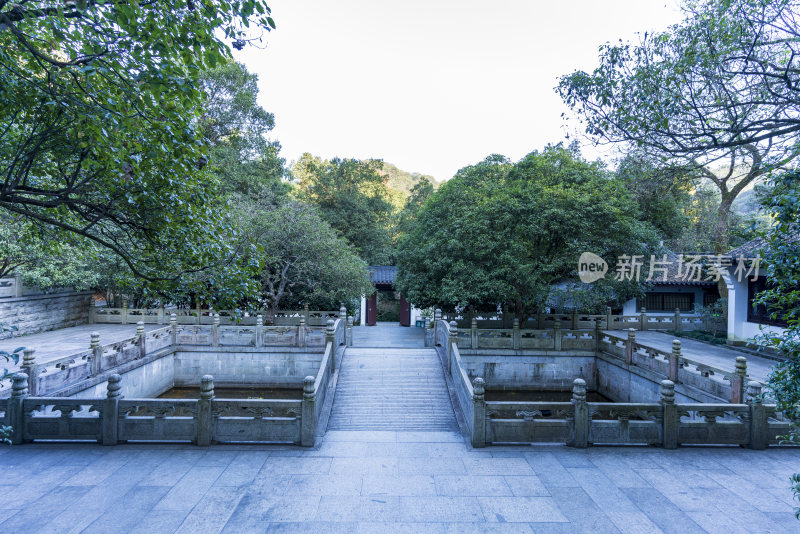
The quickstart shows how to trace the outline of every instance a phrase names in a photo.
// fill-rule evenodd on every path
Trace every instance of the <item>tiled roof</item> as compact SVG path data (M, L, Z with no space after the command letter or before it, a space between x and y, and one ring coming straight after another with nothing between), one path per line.
M681 266L680 255L671 251L666 251L666 277L661 270L654 272L652 281L647 282L654 285L670 285L693 286L715 286L717 282L704 280L705 277L701 277L699 281L691 280L687 280L685 274L681 277ZM662 256L656 255L655 261L659 262L662 261ZM695 255L693 254L685 254L687 258Z
M394 284L398 267L392 266L368 266L371 274L371 280L373 284L385 284L389 285Z
M759 237L743 244L731 250L728 255L734 258L742 257L747 258L753 258L758 256L760 250L762 250L766 245L766 239ZM800 243L800 231L793 232L789 232L782 240L786 243Z

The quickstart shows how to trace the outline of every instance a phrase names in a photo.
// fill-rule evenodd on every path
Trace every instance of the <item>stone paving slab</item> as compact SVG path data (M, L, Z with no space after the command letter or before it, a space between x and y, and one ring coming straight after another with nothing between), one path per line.
M667 333L654 331L636 331L636 342L669 353L672 349L672 342L675 338L680 340L682 353L684 357L731 372L735 369L736 357L744 355L747 359L748 376L755 380L765 382L776 362L771 359L746 354L722 345L714 345L684 337L678 338ZM606 332L616 336L625 338L629 334L624 330L612 330Z
M133 337L136 332L136 324L90 324L11 338L0 341L0 349L9 352L19 347L31 348L35 350L36 359L38 363L43 363L61 358L88 349L90 344L91 332L98 332L100 336L100 341L103 345L118 342ZM145 332L165 327L164 325L145 324ZM11 369L15 367L10 363L4 367Z
M617 532L716 533L800 533L800 522L794 518L789 476L800 468L800 449L776 448L758 452L736 447L661 449L646 447L597 447L581 450L560 446L499 446L472 450L457 432L331 432L316 448L258 445L223 445L200 448L188 445L155 445L31 444L0 448L2 507L0 531L15 533L65 532L218 533L284 532L477 533L612 533Z

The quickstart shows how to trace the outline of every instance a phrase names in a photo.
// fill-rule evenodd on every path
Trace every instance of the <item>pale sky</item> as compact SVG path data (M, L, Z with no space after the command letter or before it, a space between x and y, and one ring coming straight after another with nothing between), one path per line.
M636 32L659 31L681 19L676 0L494 0L479 2L468 0L273 0L269 2L277 29L266 36L266 49L248 48L234 55L259 77L259 104L275 114L276 126L271 135L283 145L282 156L293 162L305 151L321 157L380 158L406 171L430 174L439 180L450 178L459 168L476 163L494 152L517 160L533 150L563 140L568 130L560 114L568 110L554 91L558 77L576 69L591 70L596 66L598 45L611 41L636 39ZM603 155L586 144L584 155L591 158Z

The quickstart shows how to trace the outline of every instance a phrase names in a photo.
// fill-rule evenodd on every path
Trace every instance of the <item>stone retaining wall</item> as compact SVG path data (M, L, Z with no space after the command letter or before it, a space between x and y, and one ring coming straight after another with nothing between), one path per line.
M92 296L92 292L69 292L55 294L0 298L0 323L8 327L16 327L15 331L0 333L0 338L4 338L74 326L88 323Z

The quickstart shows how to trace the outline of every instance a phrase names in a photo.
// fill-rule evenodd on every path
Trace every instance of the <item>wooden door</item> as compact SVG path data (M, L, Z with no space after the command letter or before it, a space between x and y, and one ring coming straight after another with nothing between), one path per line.
M371 295L367 301L366 324L369 326L375 326L377 321L377 291Z
M411 305L401 294L400 298L399 319L400 326L410 326L411 316Z

